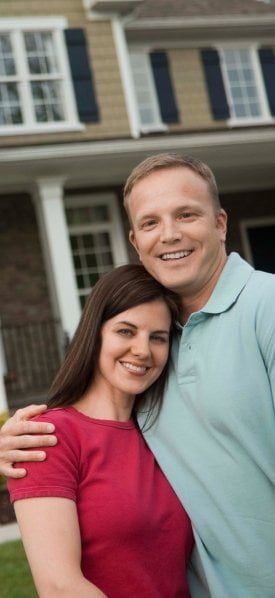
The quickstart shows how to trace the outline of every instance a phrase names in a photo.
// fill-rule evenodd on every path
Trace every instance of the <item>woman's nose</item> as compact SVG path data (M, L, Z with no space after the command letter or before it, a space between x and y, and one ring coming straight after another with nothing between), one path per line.
M132 344L131 349L132 354L137 356L141 358L147 358L150 353L149 339L141 336L139 337L134 339Z

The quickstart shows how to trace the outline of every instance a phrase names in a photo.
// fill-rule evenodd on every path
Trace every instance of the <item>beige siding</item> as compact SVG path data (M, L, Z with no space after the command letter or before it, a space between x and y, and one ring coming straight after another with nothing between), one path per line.
M106 21L99 21L93 22L88 20L84 11L82 0L60 0L56 2L52 0L29 1L25 0L0 0L0 17L8 17L49 16L49 3L50 5L50 16L62 16L68 18L68 27L79 27L85 29L91 55L91 61L98 103L100 111L100 122L86 125L84 131L71 133L64 133L8 136L1 139L1 145L21 145L37 143L47 143L67 141L74 141L126 137L130 135L129 126L124 97L110 22Z
M174 130L197 130L218 128L222 128L226 127L226 121L217 121L213 119L204 77L203 68L201 63L199 50L195 49L170 49L168 53L169 57L172 77L177 100L178 107L180 112L180 124L170 127Z

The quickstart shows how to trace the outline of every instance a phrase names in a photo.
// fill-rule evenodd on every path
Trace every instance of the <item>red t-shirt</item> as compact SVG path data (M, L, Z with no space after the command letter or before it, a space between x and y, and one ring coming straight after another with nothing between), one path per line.
M92 419L72 407L51 410L36 419L55 423L58 445L46 449L47 459L43 462L25 464L28 472L26 478L9 480L9 488L12 501L25 498L46 496L65 497L76 501L82 542L82 574L111 598L137 597L148 598L177 598L189 596L186 578L186 568L193 544L193 537L190 521L180 502L163 474L133 421L125 422Z

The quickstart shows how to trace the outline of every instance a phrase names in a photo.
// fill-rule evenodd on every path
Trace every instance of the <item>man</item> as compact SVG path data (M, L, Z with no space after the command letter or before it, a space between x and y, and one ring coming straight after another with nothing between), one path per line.
M273 275L257 272L236 254L226 255L225 245L227 218L220 205L214 176L208 166L193 158L162 154L149 158L135 168L125 185L125 204L131 223L130 240L147 270L163 284L180 295L182 307L181 333L173 348L173 361L163 407L156 423L146 434L146 439L189 514L193 523L196 543L190 576L191 595L200 598L209 595L214 598L275 598L275 442L274 417L275 373L275 279ZM30 434L46 431L42 426L26 420L35 407L20 411L5 425L1 437L1 472L15 476L10 463L29 458L30 452L20 454L19 448L47 444L44 437L33 438Z

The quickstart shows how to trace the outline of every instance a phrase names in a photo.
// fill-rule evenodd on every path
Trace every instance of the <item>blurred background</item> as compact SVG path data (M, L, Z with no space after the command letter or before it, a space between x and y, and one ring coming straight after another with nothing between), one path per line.
M169 151L191 154L207 162L216 174L223 205L229 215L228 251L236 250L258 269L275 272L275 3L255 0L56 0L0 0L0 275L0 411L45 400L47 389L76 325L87 294L100 276L117 265L136 259L128 244L128 223L122 207L122 187L132 167L148 155Z

